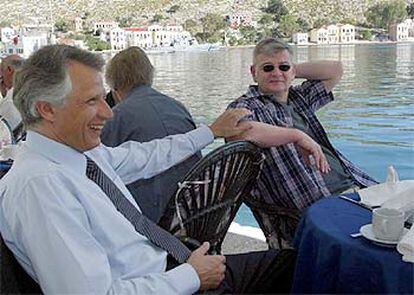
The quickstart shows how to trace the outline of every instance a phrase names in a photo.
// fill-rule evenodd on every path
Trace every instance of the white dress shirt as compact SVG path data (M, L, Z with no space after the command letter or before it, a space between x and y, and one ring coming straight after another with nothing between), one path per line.
M7 122L12 130L13 130L18 126L21 121L21 116L19 112L13 103L13 88L12 88L8 90L7 94L4 99L0 102L0 117L3 117Z
M39 283L46 294L78 293L87 294L190 294L198 291L200 283L197 273L191 265L185 264L166 272L166 252L154 245L143 236L136 232L132 224L117 211L111 201L97 185L86 177L86 159L84 155L73 149L29 130L27 140L22 147L10 171L0 182L0 231L6 243L29 274ZM145 143L127 142L116 148L109 148L103 145L86 152L112 180L130 201L138 208L134 200L124 185L142 178L149 178L191 155L213 141L213 135L208 127L203 126L187 133Z

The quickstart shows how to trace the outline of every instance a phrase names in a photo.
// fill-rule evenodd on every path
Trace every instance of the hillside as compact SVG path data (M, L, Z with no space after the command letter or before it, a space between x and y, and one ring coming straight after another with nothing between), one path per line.
M267 6L267 0L148 0L39 0L3 0L0 6L0 21L23 22L32 16L50 17L49 1L50 2L55 20L61 18L65 20L70 20L77 16L85 16L89 19L104 20L128 20L132 23L143 24L152 19L155 14L164 16L164 23L182 23L186 20L191 19L195 20L199 19L209 12L214 12L220 14L226 14L236 11L247 11L256 16L261 13L259 8ZM299 16L312 25L319 20L326 20L333 22L347 20L359 22L364 21L364 11L373 4L385 0L285 0L284 2L289 11ZM173 6L179 7L174 13L166 12Z

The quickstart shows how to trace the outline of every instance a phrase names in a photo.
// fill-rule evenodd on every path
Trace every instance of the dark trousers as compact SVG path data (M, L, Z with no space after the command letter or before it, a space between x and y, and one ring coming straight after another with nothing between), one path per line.
M267 251L250 252L244 254L226 255L226 271L225 278L217 289L204 292L202 294L218 294L251 293L290 293L294 271L296 256L296 252L290 249L278 250L271 249ZM167 268L170 269L178 265L169 259Z
M221 294L230 293L289 293L291 289L296 257L296 251L287 249L285 250L272 250L233 255L226 255L226 272L225 279L217 289L212 291L211 293Z

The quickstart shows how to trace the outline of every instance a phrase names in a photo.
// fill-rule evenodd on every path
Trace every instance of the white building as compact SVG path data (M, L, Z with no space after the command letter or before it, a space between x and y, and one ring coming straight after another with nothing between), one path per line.
M109 21L104 21L100 22L94 22L93 25L94 34L96 34L98 32L110 32L111 30L119 27L119 25L117 22Z
M23 49L23 57L27 58L32 53L37 50L46 45L48 45L48 33L43 31L44 32L36 32L32 31L34 32L29 32L22 36L21 41L22 39Z
M255 26L256 24L257 23L253 22L251 13L245 12L236 12L226 16L226 20L232 29L236 29L242 26Z
M158 47L166 47L185 48L192 44L193 39L190 33L184 30L182 26L176 26L178 25L164 27L159 25L152 25L152 26L140 28L124 28L126 29L117 28L110 31L110 41L112 50L122 50L131 46L136 46L146 49Z
M188 46L192 39L191 34L184 30L182 26L169 26L163 27L158 25L148 26L148 31L151 32L152 42L152 47L180 46Z
M390 40L395 41L402 41L407 40L409 36L409 32L410 24L407 22L403 22L401 23L390 25L389 30L389 32Z
M355 41L355 26L349 24L345 24L343 25L338 25L339 31L339 42L342 43L354 43Z
M0 40L3 42L8 42L8 41L12 40L12 38L16 36L16 33L14 29L9 27L3 27L5 28L0 28L1 33Z
M326 28L328 32L327 37L327 43L330 44L334 44L339 43L339 29L337 25L331 24L332 25L328 25Z
M132 46L137 46L141 48L145 49L153 47L152 34L154 33L145 28L127 28L126 30L125 28L126 34L127 47Z
M123 29L119 28L115 28L110 31L110 39L111 49L114 50L123 50L123 49L127 48L127 31L126 31Z
M405 22L407 24L408 28L408 32L409 38L414 38L414 20L410 19L406 19Z
M22 42L17 42L17 43L10 41L8 42L3 43L2 54L6 55L17 54L22 55L23 53L23 46ZM16 38L18 38L17 36Z
M308 33L296 33L292 35L292 40L294 43L299 45L308 44L308 40L309 36Z
M326 27L325 26L317 29L312 29L310 33L310 41L317 44L328 44L328 31Z
M84 24L84 20L80 17L76 17L73 22L74 26L74 30L75 32L79 32L83 31Z

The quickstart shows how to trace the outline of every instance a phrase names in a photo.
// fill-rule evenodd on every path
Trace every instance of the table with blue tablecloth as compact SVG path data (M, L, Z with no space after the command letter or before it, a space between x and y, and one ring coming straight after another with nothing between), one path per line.
M363 237L353 238L349 234L359 232L360 227L365 224L371 223L372 215L371 211L336 197L328 197L317 202L307 209L299 225L294 242L298 255L292 293L408 293L413 294L414 284L414 264L402 261L402 257L397 251L395 247L384 247L373 243ZM350 198L359 199L358 194L348 194Z

